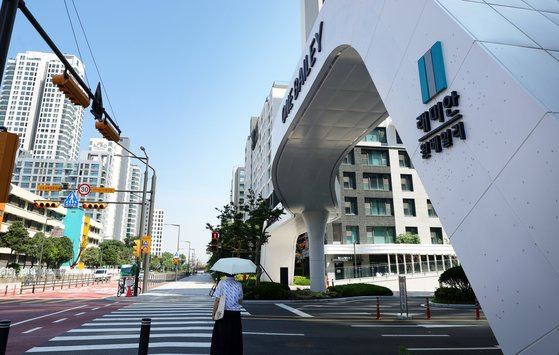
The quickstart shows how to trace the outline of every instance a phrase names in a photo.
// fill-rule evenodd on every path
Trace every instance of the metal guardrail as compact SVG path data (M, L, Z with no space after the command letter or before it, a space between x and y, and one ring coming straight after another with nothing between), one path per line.
M109 282L111 278L106 278L102 279L96 278L92 275L66 275L68 276L56 277L56 276L40 278L32 278L28 277L20 282L5 286L4 290L0 290L0 297L19 294L45 292L48 290L52 291L56 289L75 288Z

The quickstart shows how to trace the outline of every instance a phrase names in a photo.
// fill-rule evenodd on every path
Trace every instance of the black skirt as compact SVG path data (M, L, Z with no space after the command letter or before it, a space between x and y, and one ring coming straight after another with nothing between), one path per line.
M222 319L216 321L213 329L211 347L211 355L241 355L243 352L242 327L240 311L232 311L226 310Z

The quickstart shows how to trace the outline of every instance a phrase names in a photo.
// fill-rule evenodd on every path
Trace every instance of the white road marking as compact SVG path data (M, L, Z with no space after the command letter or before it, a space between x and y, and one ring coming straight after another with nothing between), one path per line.
M60 336L52 338L50 341L78 341L89 340L106 340L129 339L139 339L139 334L128 334L122 335L109 334L105 335L100 335L78 336ZM213 334L209 333L167 333L165 334L150 334L150 338L158 338L181 337L200 337L211 338Z
M42 328L43 327L35 327L37 328L33 328L29 330L22 332L22 334L27 334L35 331Z
M36 317L18 322L11 325L11 327L29 322L35 320L58 314L69 311L85 307L88 305L82 305L80 306L79 306L63 310L57 312L51 313L44 315Z
M352 327L375 328L415 328L419 327L424 328L443 328L464 327L475 327L481 325L451 324L420 324L408 325L404 324L398 325L390 325L370 324L356 324L350 326Z
M92 308L92 311L97 310L101 307L94 307L96 308Z
M168 322L162 321L164 322L152 321L150 326L161 325L177 325L210 324L214 324L214 321L210 320L208 321L172 321ZM136 321L137 322L117 322L101 323L95 322L97 323L88 323L81 325L84 326L127 326L131 326L138 325L141 323ZM212 319L208 317L207 319Z
M323 313L320 314L324 315L370 315L373 313L369 312L327 312Z
M443 334L439 335L433 334L381 334L382 337L449 337L449 335Z
M106 321L127 321L140 320L146 317L143 316L133 317L124 317L105 316L98 318L94 319L93 322ZM200 316L194 317L166 317L156 316L150 318L153 320L182 320L205 319L212 319L208 314L201 314Z
M280 336L305 336L305 334L299 333L275 333L257 332L243 332L243 334L252 335L261 335Z
M129 349L138 349L138 343L129 343L127 344L110 344L86 345L64 346L57 346L35 347L27 351L31 353L36 352L58 352L71 351L75 352L77 351L100 350ZM209 348L212 344L208 342L163 342L159 343L150 343L148 348L181 347L188 347Z
M141 328L137 327L125 328L97 328L93 329L89 328L81 329L82 328L73 329L69 330L68 333L81 332L85 332L89 333L96 332L135 332L139 333ZM213 330L213 327L195 326L190 327L155 327L150 330L153 335L153 332L170 331L195 330Z
M406 350L413 351L469 351L490 350L500 350L500 347L496 345L497 346L491 347L479 347L459 348L409 348Z
M67 319L68 318L62 318L60 319L59 319L55 321L51 322L54 323L58 323L63 321Z
M311 315L306 313L281 303L276 303L275 305L279 307L289 311L301 317L307 318L310 317L314 317Z
M75 316L79 316L84 314L87 312L81 312L74 315Z

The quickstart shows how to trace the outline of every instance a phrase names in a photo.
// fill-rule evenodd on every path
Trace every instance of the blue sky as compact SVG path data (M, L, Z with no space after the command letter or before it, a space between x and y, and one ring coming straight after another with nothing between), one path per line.
M206 260L205 249L211 234L205 228L205 222L215 223L216 208L228 203L232 168L244 164L244 145L249 132L249 118L260 113L265 99L274 81L290 81L300 56L300 0L195 0L146 1L74 0L98 65L123 136L130 137L133 152L140 153L139 146L144 146L158 175L156 207L166 209L166 223L181 224L181 240L189 240L202 260ZM26 0L26 4L63 53L78 54L63 0ZM19 11L10 46L9 57L26 50L45 51L50 50ZM71 14L89 81L93 91L99 80L74 12L71 0L66 0ZM84 122L82 149L86 149L89 138L101 136L94 128L94 121L88 109ZM165 227L163 249L172 251L176 250L177 228ZM106 109L111 113L108 101L104 98Z

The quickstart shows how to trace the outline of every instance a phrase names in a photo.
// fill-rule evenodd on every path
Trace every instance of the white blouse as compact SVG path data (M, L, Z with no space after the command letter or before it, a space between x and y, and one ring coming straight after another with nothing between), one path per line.
M225 295L226 299L225 310L240 311L241 307L239 303L243 298L243 292L241 283L237 281L232 277L227 277L219 282L217 286L213 296L218 297Z

